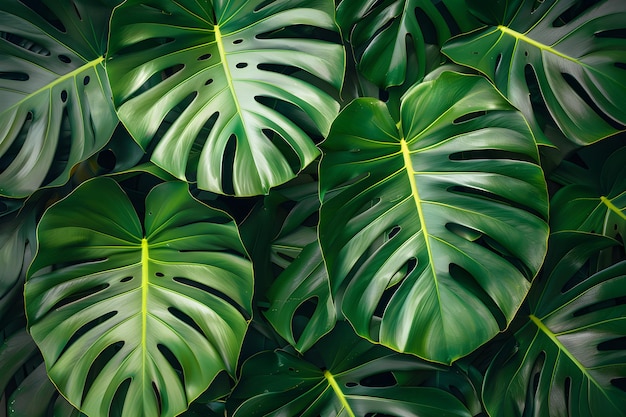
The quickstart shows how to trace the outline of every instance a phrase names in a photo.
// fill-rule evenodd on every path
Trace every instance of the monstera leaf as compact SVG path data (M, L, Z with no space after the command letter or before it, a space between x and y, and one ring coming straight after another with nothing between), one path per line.
M252 281L250 262L244 258L242 245L235 225L230 217L193 199L184 183L170 182L156 186L146 197L143 228L132 204L114 180L99 177L85 183L69 196L46 211L38 227L39 246L25 288L26 309L31 333L43 353L50 378L70 402L90 416L107 416L113 400L124 400L122 416L173 416L182 412L210 383L220 371L225 370L233 375L251 309Z
M539 142L549 145L550 141L542 132L542 119L552 119L567 138L577 144L583 145L595 142L623 129L626 122L626 109L622 104L622 99L626 94L626 40L623 35L626 25L626 2L605 0L586 8L579 8L576 0L550 0L538 2L533 0L508 0L501 3L502 13L497 13L497 5L485 2L470 2L477 13L483 16L488 13L496 15L486 28L454 39L444 46L443 52L456 62L475 68L487 75L495 84L524 114L531 124Z
M438 52L440 46L459 30L468 31L478 26L462 0L446 0L442 1L424 0L342 0L337 8L337 20L355 49L359 71L379 87L384 88L403 84L408 74L413 73L420 80L426 72L429 57L428 50L429 46ZM412 48L417 57L417 68L410 67L408 55Z
M309 131L291 109L296 109L311 119L321 134L326 134L340 106L327 92L330 86L337 89L342 85L344 53L341 45L307 36L312 31L322 31L325 37L337 29L334 22L334 3L330 0L297 0L217 2L150 0L134 0L126 2L114 11L109 47L110 60L107 67L120 117L140 146L154 148L151 160L180 179L197 180L199 188L220 193L251 195L267 193L270 187L286 182L318 156L318 151Z
M267 293L270 303L265 315L279 334L300 352L306 351L325 334L334 327L336 319L335 307L330 291L328 275L322 257L318 242L315 241L306 246L299 255L278 277ZM294 330L298 325L303 327L296 338ZM296 320L303 320L303 323L296 323Z
M400 382L395 376L395 372L421 375L423 379L429 375L447 373L445 368L396 353L358 338L346 323L342 324L319 342L317 351L322 358L317 361L307 360L283 350L268 351L257 354L244 363L241 378L226 406L234 411L233 417L277 416L304 417L328 417L332 416L361 417L381 414L401 417L470 416L469 412L462 402L450 393L439 388L421 386Z
M497 354L485 375L483 398L490 416L499 417L519 415L552 416L599 416L603 415L626 416L626 394L625 390L626 352L623 341L626 330L626 260L594 274L581 277L579 270L598 251L618 243L607 237L580 232L557 232L551 238L551 250L547 260L543 283L530 299L531 309L528 323L516 333L514 339Z
M626 146L614 152L607 158L605 153L602 161L598 164L593 164L586 170L580 167L562 164L562 168L576 169L575 174L582 178L587 178L586 182L580 181L565 186L555 193L551 201L551 227L553 231L576 230L602 234L611 237L626 236L626 164ZM589 153L583 150L579 153L584 162L593 149L589 149Z
M514 316L543 260L547 237L547 192L541 168L537 164L537 148L524 118L484 78L445 72L437 79L417 85L405 95L400 111L401 119L397 126L383 103L372 99L358 99L341 112L322 146L325 151L320 168L320 187L322 202L319 231L321 245L329 272L333 293L343 292L342 310L359 334L397 350L439 362L448 363L472 351L503 329ZM329 199L328 190L339 190L338 194ZM379 319L380 329L370 330Z
M103 5L98 1L69 1L58 2L50 0L28 3L36 5L32 9L24 2L16 0L5 0L0 6L0 126L0 196L25 197L43 185L59 185L66 182L74 165L90 156L107 142L118 122L110 97L111 93L103 65L103 57L111 8Z
M15 215L11 214L0 217L0 319L15 301L16 295L21 298L22 286L26 270L34 254L36 241L35 232L36 225L35 220L35 211L27 208Z

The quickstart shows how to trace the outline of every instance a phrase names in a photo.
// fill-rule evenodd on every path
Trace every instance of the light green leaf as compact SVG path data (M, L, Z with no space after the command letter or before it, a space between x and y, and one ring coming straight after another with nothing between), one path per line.
M539 142L547 145L552 144L542 131L543 119L552 120L567 139L581 146L598 141L623 129L626 122L626 109L622 104L622 99L626 94L626 40L620 33L626 29L626 2L606 0L596 3L563 21L568 12L576 10L577 0L548 0L540 2L533 0L506 0L501 6L505 12L491 26L453 39L443 47L443 52L456 62L475 68L487 75L510 101L521 110L529 121ZM472 2L478 14L495 6L484 2Z
M329 0L299 0L212 2L155 0L147 1L134 0L126 2L114 11L107 67L120 117L141 147L154 146L151 160L180 179L197 180L199 188L215 192L240 195L266 194L270 188L288 181L320 154L312 138L313 133L299 123L291 110L281 112L279 108L297 109L313 121L320 134L326 135L340 105L326 91L341 88L345 55L341 45L316 38L309 33L336 31L333 2Z
M0 7L0 119L0 196L25 197L41 186L56 186L66 182L74 165L92 155L108 141L118 122L111 99L111 93L103 64L108 24L111 8L94 1L57 2L50 0L41 1L33 10L19 0L3 0Z
M430 360L448 363L469 353L494 336L512 320L543 260L547 238L547 193L542 171L537 164L537 148L524 118L484 78L445 72L437 79L417 85L406 94L402 102L400 124L396 126L384 104L374 99L358 99L341 112L322 147L325 153L320 166L320 186L322 202L319 231L322 250L329 272L333 294L345 291L341 308L358 333L399 351L412 353ZM372 323L382 319L379 331L370 332ZM329 199L330 190L340 191Z
M243 257L244 250L235 225L230 217L193 199L184 183L172 182L156 186L146 198L143 227L128 198L114 181L108 178L99 178L86 182L69 196L46 211L38 227L38 251L31 267L25 289L26 308L31 333L44 355L49 376L68 400L91 417L107 416L114 398L123 399L122 416L174 416L185 410L190 402L201 394L220 371L226 370L233 376L251 310L252 282L251 263Z
M606 237L580 232L558 232L551 236L551 246L542 280L530 299L530 316L527 322L493 360L485 377L483 396L489 415L496 417L531 415L541 417L556 416L626 416L626 392L622 389L626 372L626 353L623 342L626 331L626 260L596 273L580 276L585 263L600 250L613 246L618 242Z

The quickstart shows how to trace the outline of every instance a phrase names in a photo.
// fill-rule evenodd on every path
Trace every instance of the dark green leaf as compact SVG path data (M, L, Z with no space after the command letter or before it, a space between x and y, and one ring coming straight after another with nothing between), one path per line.
M531 312L527 324L519 330L509 344L502 349L494 359L486 374L483 395L485 405L491 416L498 417L525 415L544 416L626 416L626 393L623 388L626 372L626 350L623 343L626 329L626 260L594 274L578 277L580 268L598 251L616 244L613 240L602 236L579 232L559 232L552 235L550 243L551 250L547 260L542 282L530 300Z
M321 211L320 241L329 272L333 294L346 289L341 308L359 334L398 350L446 364L471 352L506 327L515 314L543 260L547 238L547 191L541 168L537 164L537 148L524 118L484 78L445 72L435 80L423 83L409 91L402 102L400 123L396 125L383 103L372 99L358 99L340 113L323 147L325 153L320 166ZM379 334L371 334L372 319L382 319ZM327 193L332 190L340 192L330 199Z
M542 131L543 119L554 122L568 140L580 145L593 143L622 130L626 122L626 108L622 104L622 99L626 94L626 39L622 36L626 26L626 2L609 0L600 1L587 8L579 8L578 13L563 22L563 17L580 2L573 0L508 0L501 2L504 15L498 18L498 24L452 39L442 51L456 62L475 68L487 75L510 101L522 111L530 123L539 142L543 144L551 143ZM474 2L478 13L493 12L492 3Z

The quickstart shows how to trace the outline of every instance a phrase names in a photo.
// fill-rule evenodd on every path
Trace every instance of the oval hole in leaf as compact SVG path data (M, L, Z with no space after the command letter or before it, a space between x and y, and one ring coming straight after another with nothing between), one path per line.
M110 149L105 149L98 154L96 162L102 168L110 172L115 167L117 159L115 153Z
M314 296L302 302L297 308L293 314L294 320L291 321L291 331L293 336L296 341L300 339L305 328L317 308L320 297ZM294 322L296 317L302 318L305 320L299 320L299 323Z
M0 72L0 79L4 79L14 81L28 81L30 78L28 74L21 72Z
M46 56L50 56L51 54L49 50L41 45L19 35L14 34L2 31L0 31L0 39L4 39L13 44L17 46L39 55Z

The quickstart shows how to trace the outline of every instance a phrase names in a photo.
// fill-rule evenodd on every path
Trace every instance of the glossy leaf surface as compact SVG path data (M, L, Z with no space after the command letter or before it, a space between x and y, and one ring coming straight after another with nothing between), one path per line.
M382 88L404 84L408 73L415 72L417 79L421 79L426 72L428 56L427 48L434 46L439 47L458 30L467 31L476 27L477 23L467 9L464 1L452 0L439 1L425 0L342 0L337 8L337 19L346 37L353 45L358 62L358 69L371 81ZM417 63L416 68L410 65L409 53L416 53Z
M250 262L243 257L244 251L236 227L230 217L193 199L184 183L171 182L156 186L146 197L143 227L129 199L112 179L100 178L86 182L69 196L46 211L38 227L39 247L30 270L25 292L30 331L44 355L49 375L69 401L90 416L107 416L111 405L122 399L122 416L173 416L182 412L210 383L220 371L225 370L233 375L251 309L252 275Z
M626 262L623 261L597 273L585 276L581 281L579 271L594 254L617 243L606 237L579 232L557 232L551 238L551 248L556 248L549 257L542 285L530 300L531 312L528 323L517 332L514 339L495 357L485 377L483 396L489 415L496 417L521 415L525 413L538 416L626 416L626 392L622 389L626 370L626 352L623 341L626 330L626 308L624 301L626 294Z
M146 149L155 140L151 160L179 178L197 180L199 188L215 192L240 195L266 194L270 187L286 182L319 155L309 131L287 111L279 111L280 106L297 109L311 120L321 134L325 135L339 108L338 103L325 91L342 86L344 54L342 45L305 36L309 31L335 32L334 5L330 0L305 1L301 0L210 2L155 0L134 0L125 3L115 11L112 21L112 35L109 43L110 57L107 67L120 117L139 144Z
M621 148L597 163L586 169L575 166L575 174L587 180L566 185L555 194L551 201L551 227L553 231L576 230L602 234L611 237L626 236L626 164L626 148ZM584 159L585 152L581 150L581 155ZM589 152L594 152L591 148Z
M580 145L592 143L622 130L626 122L626 109L622 104L622 99L626 94L626 39L622 36L626 26L626 3L621 1L603 0L585 8L578 8L575 0L552 0L539 2L531 0L507 0L500 4L503 13L496 13L492 4L476 1L471 3L478 14L493 13L497 15L488 27L453 39L443 48L443 52L456 62L475 68L488 76L495 84L529 120L540 143L550 144L549 140L542 132L540 119L552 119L568 140ZM571 9L579 12L564 21Z
M276 416L321 417L339 416L348 417L364 416L379 413L401 417L470 416L469 412L461 402L451 394L441 389L398 382L393 375L394 372L411 372L415 375L426 375L447 372L441 367L401 355L357 337L346 323L342 323L330 334L324 337L318 344L321 358L319 363L295 356L283 350L261 352L244 363L240 382L236 387L227 406L232 409L234 417Z
M371 338L397 350L439 362L448 363L470 352L491 338L513 318L543 260L547 237L547 192L541 169L536 163L537 149L525 120L487 81L479 77L446 72L435 80L420 84L406 94L400 110L401 120L397 127L383 103L373 99L361 99L352 103L340 114L322 147L325 152L320 168L321 211L320 241L329 272L333 293L345 290L341 309L360 335ZM377 316L382 320L378 334L370 334L370 327ZM340 191L330 199L327 193L332 190Z
M0 5L0 89L2 93L0 104L0 195L24 198L41 186L60 185L66 182L74 165L90 156L108 141L118 122L110 97L111 92L102 62L105 49L108 24L111 8L104 6L98 1L80 1L68 2L40 1L34 11L19 0L5 0Z

